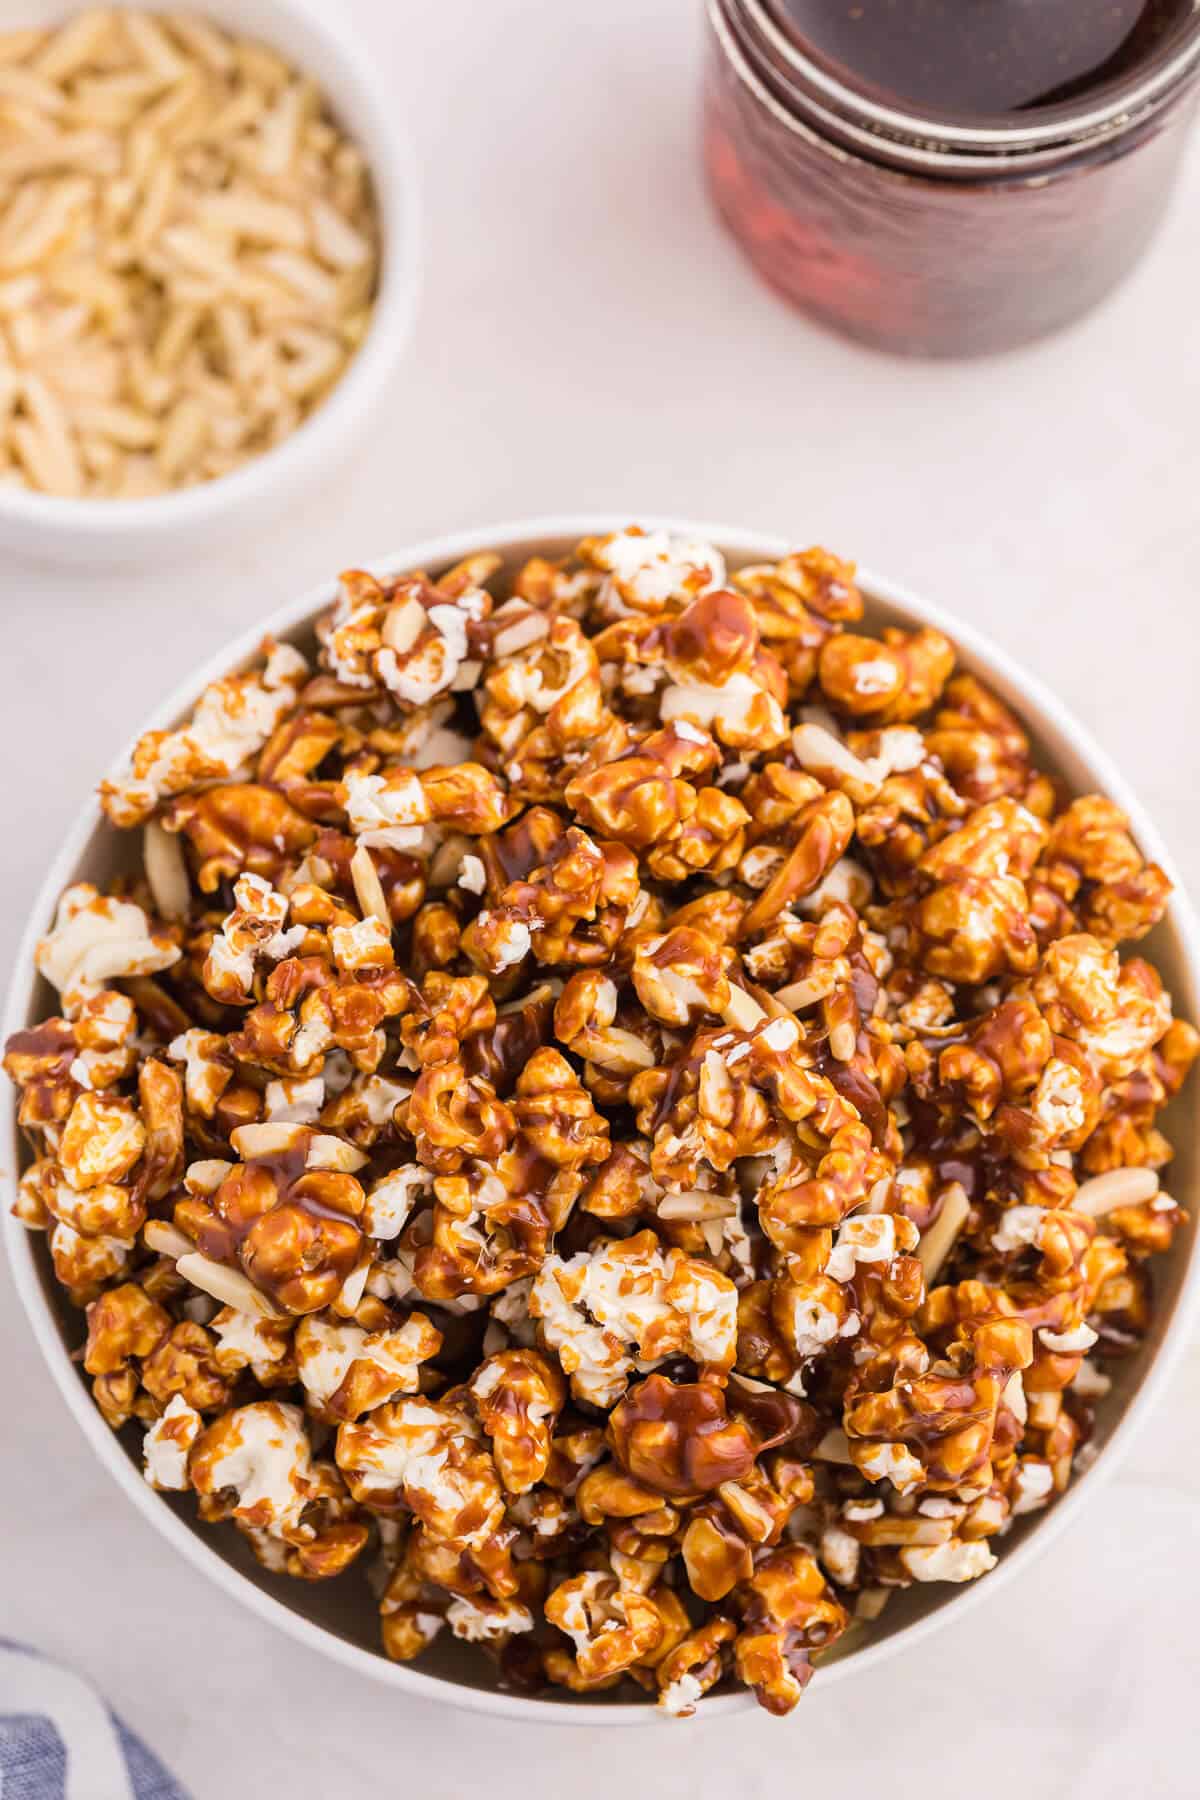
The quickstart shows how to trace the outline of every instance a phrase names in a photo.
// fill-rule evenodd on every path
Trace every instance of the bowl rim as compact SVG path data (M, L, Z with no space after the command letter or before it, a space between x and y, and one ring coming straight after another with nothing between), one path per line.
M460 1685L348 1642L257 1587L147 1485L91 1401L66 1351L36 1272L31 1234L4 1205L1 1232L18 1293L55 1385L101 1463L134 1505L185 1558L237 1601L305 1646L394 1689L418 1698L533 1724L646 1725L662 1717L652 1704L551 1700ZM993 1571L923 1617L817 1671L812 1688L822 1693L852 1673L865 1673L959 1619L1017 1578L1068 1526L1084 1503L1113 1475L1172 1376L1200 1307L1200 1248L1193 1243L1170 1320L1096 1461L1003 1557ZM1175 885L1168 909L1188 975L1200 985L1200 926L1155 825L1107 754L1047 686L972 625L903 586L860 567L856 582L868 596L946 634L985 674L1021 691L1028 725L1056 730L1128 816L1142 849L1162 865ZM483 548L511 554L539 541L576 539L628 529L625 514L585 513L536 516L440 535L363 562L382 578L415 568L447 566ZM171 727L208 683L250 662L265 635L297 631L333 602L336 576L277 606L189 675L153 710L107 772L114 777L125 771L133 744L143 731ZM24 1027L35 982L33 950L95 829L107 823L93 795L77 813L33 900L8 991L1 1036ZM642 527L705 540L738 559L776 560L792 548L788 540L772 534L664 515L641 515ZM707 1720L756 1710L753 1694L742 1691L706 1697L699 1715ZM15 1196L17 1160L5 1157L0 1192ZM21 1142L11 1107L14 1146Z
M335 11L304 0L263 0L273 14L302 20L304 30L322 41L322 54L339 64L346 83L357 95L355 119L345 129L363 151L374 189L382 244L376 295L367 331L344 371L318 406L282 441L221 476L184 488L139 498L71 497L0 485L0 524L13 524L28 532L134 547L140 536L159 536L237 514L264 495L300 484L328 458L333 443L351 438L373 410L412 336L421 288L422 221L418 161L411 137L394 108L387 107L380 75L356 39L339 22ZM289 49L266 28L249 32L288 57ZM322 70L311 71L324 92L327 82ZM313 58L295 62L305 72Z

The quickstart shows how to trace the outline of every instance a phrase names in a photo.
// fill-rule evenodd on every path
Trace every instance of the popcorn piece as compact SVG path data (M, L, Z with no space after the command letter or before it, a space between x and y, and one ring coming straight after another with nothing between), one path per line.
M425 828L431 817L429 804L419 778L411 771L399 770L385 777L349 771L345 779L346 807L352 831L361 846L401 850L421 849L425 842Z
M233 1374L249 1368L259 1384L266 1387L274 1386L283 1377L290 1377L291 1323L239 1311L231 1306L225 1306L212 1318L210 1328L218 1343L214 1359L222 1373Z
M732 1282L715 1270L673 1249L663 1254L652 1232L643 1232L625 1241L611 1241L589 1254L584 1252L566 1261L550 1255L535 1281L529 1307L558 1356L579 1398L601 1406L611 1406L623 1390L631 1372L649 1370L673 1354L691 1355L696 1362L727 1370L732 1364L736 1348L737 1292Z
M460 1548L483 1549L499 1526L505 1508L493 1464L479 1444L478 1429L464 1414L441 1403L407 1399L381 1406L367 1419L339 1427L336 1458L356 1499L386 1512L403 1500L432 1534Z
M666 532L646 533L635 527L585 545L584 554L611 578L600 603L611 611L658 611L667 603L719 587L726 577L723 557L713 546L697 541L674 539Z
M279 1537L298 1526L310 1497L313 1478L311 1448L303 1428L303 1416L298 1407L272 1402L259 1402L233 1409L204 1430L193 1444L188 1461L193 1487L203 1495L233 1494L231 1517Z
M102 897L91 884L81 883L67 889L60 900L54 927L39 943L34 955L37 968L61 994L66 1018L76 1018L87 1001L98 997L112 978L150 975L173 966L180 958L180 947L165 935L153 933L143 908L131 902Z
M533 1630L533 1615L527 1607L512 1601L498 1601L487 1598L461 1597L451 1602L445 1616L453 1635L467 1642L489 1643Z
M840 1226L837 1238L825 1266L825 1274L836 1282L850 1282L858 1265L889 1262L901 1251L914 1249L918 1236L907 1219L884 1213L861 1215L848 1219Z
M262 962L276 963L288 956L305 940L306 928L298 924L285 930L284 925L289 909L289 900L258 875L243 874L234 885L236 909L226 917L204 963L203 980L209 993L224 1004L246 1003L252 996L252 987L258 968Z
M373 1238L390 1241L399 1235L418 1201L432 1196L432 1176L428 1170L414 1164L398 1169L377 1183L366 1195L363 1213L363 1229Z
M435 1355L443 1340L424 1315L414 1312L399 1329L368 1333L360 1327L313 1314L301 1319L295 1334L295 1354L300 1380L320 1416L335 1419L353 1419L402 1393L416 1393L420 1364Z
M975 1579L995 1567L997 1559L983 1540L966 1542L953 1538L944 1543L928 1546L914 1546L901 1549L898 1555L907 1573L917 1582L944 1581L960 1583Z
M181 1491L189 1488L188 1455L203 1428L202 1417L177 1393L168 1404L160 1419L146 1432L144 1440L145 1478L150 1485L162 1491Z
M290 646L267 643L265 665L259 674L232 676L209 685L195 709L190 725L175 732L152 731L141 738L133 754L130 776L113 783L102 783L102 804L113 823L125 829L145 821L163 799L186 792L202 782L237 775L250 763L295 701L308 672L304 658Z

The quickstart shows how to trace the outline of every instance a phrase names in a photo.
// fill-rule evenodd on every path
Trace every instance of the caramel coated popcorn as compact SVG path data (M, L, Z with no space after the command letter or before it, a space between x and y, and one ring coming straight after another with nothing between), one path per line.
M413 1659L445 1629L522 1692L642 1690L670 1717L690 1717L714 1687L745 1684L769 1712L786 1713L849 1625L866 1631L895 1590L986 1574L1013 1521L1054 1504L1085 1460L1113 1362L1136 1351L1151 1318L1150 1256L1167 1253L1185 1215L1161 1183L1172 1150L1157 1121L1200 1049L1137 943L1163 915L1169 885L1103 795L1071 796L1034 764L1023 727L934 630L867 632L852 567L817 549L731 572L715 547L632 529L508 571L494 555L388 582L350 572L308 651L267 643L257 666L212 684L179 730L149 733L101 800L114 827L141 832L141 869L108 892L72 886L36 952L60 1013L12 1038L5 1058L32 1153L16 1205L87 1324L82 1366L108 1423L143 1438L146 1480L238 1530L278 1576L327 1580L373 1549L385 1653Z

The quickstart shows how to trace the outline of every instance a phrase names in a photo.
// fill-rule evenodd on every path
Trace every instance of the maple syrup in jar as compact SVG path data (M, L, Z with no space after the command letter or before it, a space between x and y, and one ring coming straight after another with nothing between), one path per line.
M1162 217L1194 105L1200 68L1200 0L708 0L710 34L704 115L706 168L719 212L760 273L783 295L811 315L881 348L927 355L973 354L1009 347L1065 325L1099 301L1135 263Z

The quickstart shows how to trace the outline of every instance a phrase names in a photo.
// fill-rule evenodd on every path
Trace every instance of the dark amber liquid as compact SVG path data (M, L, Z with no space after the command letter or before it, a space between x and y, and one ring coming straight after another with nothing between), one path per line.
M840 81L879 102L942 119L996 121L1075 101L1127 79L1173 46L1194 14L1193 0L767 0L768 7L793 40Z

